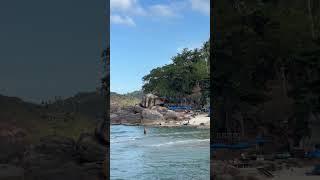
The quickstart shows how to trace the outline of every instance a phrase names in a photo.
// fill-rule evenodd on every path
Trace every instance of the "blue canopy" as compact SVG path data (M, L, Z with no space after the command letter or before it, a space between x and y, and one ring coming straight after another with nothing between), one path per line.
M242 143L232 144L227 144L219 143L215 143L211 145L211 148L216 149L246 149L250 147L250 144L245 142L240 142Z
M173 110L190 110L193 108L190 106L168 106L168 109Z
M308 152L306 155L306 157L311 158L320 158L320 150L318 149L314 150L316 151Z
M261 143L270 142L270 141L265 139L260 136L257 136L255 142L256 143Z
M229 144L219 143L215 143L211 144L211 148L216 149L246 149L252 146L257 144L267 142L271 142L259 136L254 140L256 141L248 142L240 142L236 144Z

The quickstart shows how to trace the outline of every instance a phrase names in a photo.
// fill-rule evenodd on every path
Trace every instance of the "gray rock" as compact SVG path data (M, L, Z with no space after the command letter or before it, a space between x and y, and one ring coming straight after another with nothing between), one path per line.
M31 147L26 151L24 160L22 164L25 170L25 180L44 179L48 180L65 179L78 179L83 180L98 179L102 179L103 173L103 162L105 159L107 148L97 140L96 136L89 134L82 134L77 142L65 137L51 136L44 138L37 144Z
M55 168L43 168L33 169L33 171L30 171L25 174L25 180L43 180L41 179L50 180L58 180L62 179L71 180L75 179L80 180L82 180L103 179L103 175L101 169L99 171L99 165L90 164L80 165L74 162L67 162Z
M96 129L95 128L95 133L96 137L101 143L106 145L109 144L110 135L109 124L106 120L101 120L103 121L98 122Z
M135 105L133 109L134 113L140 113L141 114L144 108L138 105Z
M164 119L163 115L157 111L156 110L144 109L142 112L142 122L145 124L157 124L160 122L158 121L163 121Z
M169 110L165 107L159 106L154 106L150 109L153 110L155 110L162 114L163 115L165 115L168 111Z
M103 162L107 153L107 151L106 147L100 144L95 137L89 134L82 134L79 139L76 146L76 149L78 157L81 163L82 163Z
M0 163L4 163L4 164L8 163L12 163L14 161L21 159L26 146L27 146L27 138L26 138L29 133L25 130L17 127L11 124L2 124L1 122L0 127Z
M75 145L76 145L75 141L71 138L64 137L60 136L56 136L52 135L53 136L48 136L41 138L40 142L34 146L34 149L37 153L44 154L52 156L65 158L66 157L73 157L75 153Z
M144 95L140 104L144 107L146 108L150 108L154 106L159 105L163 103L161 99L157 96L149 93L149 94Z
M15 166L7 164L0 164L0 179L3 180L23 180L24 173L24 169L20 167Z
M233 177L233 176L226 174L222 175L218 175L216 178L216 180L234 180Z
M129 114L119 114L115 115L112 117L111 118L111 123L114 124L140 124L141 122L141 114L137 114L131 113Z
M175 112L171 110L168 110L164 116L165 119L168 120L178 120L178 114Z
M0 163L9 163L15 160L16 159L20 159L23 157L23 153L25 149L26 145L24 142L14 142L2 137L0 137Z
M111 120L113 118L115 118L119 115L112 113L110 115Z
M24 154L24 158L23 159L22 164L25 169L29 171L35 172L40 171L37 169L54 169L61 166L64 163L70 161L76 161L76 145L74 140L69 138L62 137L56 136L48 136L43 138L42 138L40 142L27 148Z
M131 113L135 113L135 107L133 106L125 106L127 107L123 107L120 111L122 111L122 112L130 114Z

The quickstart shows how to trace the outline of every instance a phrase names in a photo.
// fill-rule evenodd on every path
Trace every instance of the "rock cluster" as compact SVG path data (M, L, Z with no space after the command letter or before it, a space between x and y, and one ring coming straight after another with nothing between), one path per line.
M181 112L181 113L170 110L169 111L166 107L158 106L154 106L150 108L144 108L138 105L136 105L136 106L123 108L117 111L110 114L111 124L116 124L137 125L158 125L163 124L169 122L181 121L186 120L190 118L185 113Z
M105 166L103 164L106 158L107 152L107 148L99 142L95 136L90 134L82 134L76 142L74 139L58 136L51 136L43 137L38 143L31 145L25 145L24 150L16 149L13 143L6 147L14 152L16 151L23 154L19 160L13 161L11 156L6 162L1 162L0 167L0 179L6 179L10 180L21 179L29 180L42 179L50 180L65 179L77 179L81 180L104 179L107 169L101 169ZM1 141L1 148L3 145Z

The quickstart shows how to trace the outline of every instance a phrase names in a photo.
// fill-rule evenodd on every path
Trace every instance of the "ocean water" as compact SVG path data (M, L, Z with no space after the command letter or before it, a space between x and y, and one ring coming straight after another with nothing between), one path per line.
M153 127L147 127L147 133L145 136L143 126L134 126L112 125L111 130L110 168L110 178L113 180L155 180L159 179L164 180L186 180L190 179L197 180L209 180L210 178L209 168L210 164L210 152L209 148L210 138L210 133L209 129L200 129L188 127L169 128Z

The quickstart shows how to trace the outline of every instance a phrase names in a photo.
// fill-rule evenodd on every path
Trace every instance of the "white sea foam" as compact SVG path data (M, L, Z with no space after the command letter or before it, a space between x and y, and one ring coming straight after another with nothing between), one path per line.
M143 138L141 137L127 137L129 138L122 139L118 139L112 140L112 138L110 142L113 143L119 143L124 142L133 141Z
M204 142L208 142L211 140L209 139L192 139L188 140L184 140L176 141L171 141L164 143L149 145L153 147L165 146L179 144L184 144L195 143Z

